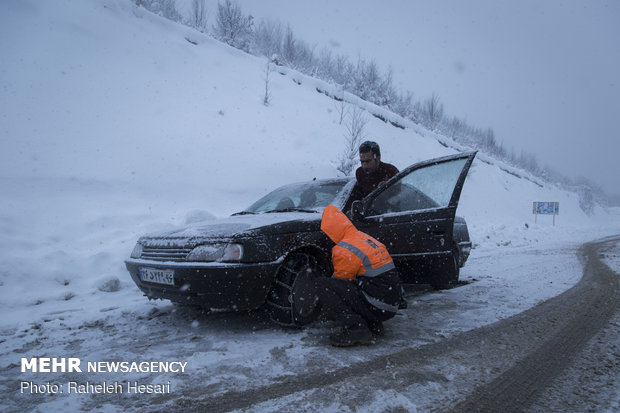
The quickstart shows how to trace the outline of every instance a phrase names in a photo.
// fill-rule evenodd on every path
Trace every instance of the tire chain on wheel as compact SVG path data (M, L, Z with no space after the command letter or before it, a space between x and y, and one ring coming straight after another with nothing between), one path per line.
M284 261L278 270L274 283L267 299L267 304L269 309L271 319L278 324L285 326L299 326L306 323L296 317L293 306L293 291L298 274L302 271L313 270L317 269L318 265L315 258L311 255L300 253L292 255ZM299 261L303 257L304 261Z

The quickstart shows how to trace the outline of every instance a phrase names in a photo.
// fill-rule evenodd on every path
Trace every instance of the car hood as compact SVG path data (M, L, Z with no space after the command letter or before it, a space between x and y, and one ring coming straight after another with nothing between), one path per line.
M267 233L274 234L300 230L299 222L306 222L310 228L313 222L318 229L321 217L321 213L283 212L281 213L265 213L253 215L241 215L199 222L180 228L169 231L148 234L140 238L140 243L147 246L194 246L205 242L226 241L234 237L253 234L257 235Z

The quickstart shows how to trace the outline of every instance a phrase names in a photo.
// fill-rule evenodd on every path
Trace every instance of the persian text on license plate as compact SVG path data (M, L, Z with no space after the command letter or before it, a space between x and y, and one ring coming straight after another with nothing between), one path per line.
M139 268L139 276L142 281L160 284L169 285L174 285L174 271L166 269L144 268Z

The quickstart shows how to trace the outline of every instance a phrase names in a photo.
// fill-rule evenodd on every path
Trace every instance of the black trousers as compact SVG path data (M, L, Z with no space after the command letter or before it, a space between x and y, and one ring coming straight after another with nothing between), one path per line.
M352 326L357 324L364 325L369 325L384 321L393 317L395 313L378 309L370 304L363 295L363 291L358 282L351 280L346 280L333 277L329 278L321 278L314 279L315 292L318 298L322 316L328 319L342 322L346 326Z

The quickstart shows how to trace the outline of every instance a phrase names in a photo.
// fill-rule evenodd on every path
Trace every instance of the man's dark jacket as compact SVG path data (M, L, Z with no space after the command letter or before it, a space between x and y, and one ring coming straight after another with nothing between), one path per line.
M356 190L356 198L360 199L366 196L380 185L398 173L399 171L394 165L387 163L381 162L374 172L370 173L365 173L362 167L358 167L356 171L356 177L357 181Z

